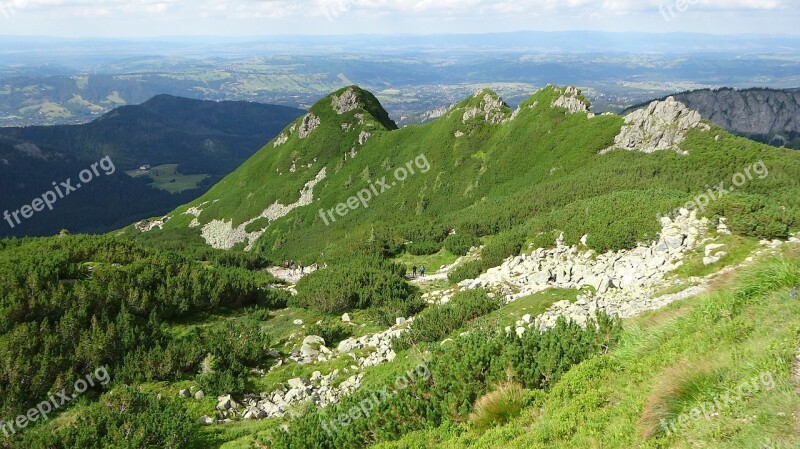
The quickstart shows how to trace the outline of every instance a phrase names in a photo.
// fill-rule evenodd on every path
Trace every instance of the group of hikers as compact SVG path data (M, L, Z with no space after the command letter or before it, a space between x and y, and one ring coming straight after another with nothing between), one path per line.
M425 266L423 265L419 267L419 276L424 278L425 274ZM417 276L418 269L416 265L415 264L412 268L412 278L416 278Z
M299 261L288 260L284 262L283 268L290 270L290 276L294 276L301 275L301 276L305 274L305 267L303 263Z

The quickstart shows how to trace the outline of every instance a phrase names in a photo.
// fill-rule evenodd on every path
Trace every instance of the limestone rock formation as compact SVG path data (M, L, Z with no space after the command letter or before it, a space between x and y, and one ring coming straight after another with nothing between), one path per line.
M508 106L501 98L486 91L482 91L472 98L480 98L481 100L478 106L468 108L464 113L462 119L464 123L476 118L482 118L486 123L493 124L498 124L502 123L508 119L509 114L506 113Z
M561 238L554 249L537 249L531 253L508 259L500 266L489 270L477 279L463 281L459 285L465 288L499 288L504 294L507 302L551 288L572 288L593 287L600 294L614 289L635 290L661 281L665 275L682 264L682 255L699 244L701 237L709 230L709 219L698 219L696 213L683 209L675 219L666 218L662 219L662 231L659 239L647 246L641 245L637 248L596 255L593 251L575 246L565 246Z
M213 220L202 227L201 235L207 244L217 249L230 249L242 242L249 243L245 250L250 250L258 238L266 231L267 227L251 232L247 232L246 228L255 221L265 217L270 223L287 215L294 209L310 205L313 201L313 191L317 184L326 178L327 169L323 168L316 177L308 182L300 192L300 198L292 204L284 205L276 202L269 206L259 215L235 227L231 221L219 220Z
M675 94L676 100L699 112L702 116L730 132L777 145L789 144L794 148L800 148L797 137L800 133L800 89L779 90L759 88L741 90L726 88L715 90L705 89ZM637 105L624 112L626 113L639 109L647 105Z
M310 113L303 117L299 131L299 138L303 139L307 138L321 123L320 118L313 114Z
M357 96L352 88L347 88L340 96L334 95L332 97L332 107L337 114L341 115L356 109L360 107Z
M552 103L553 107L565 108L569 114L584 112L589 112L589 105L587 100L583 98L580 90L572 86L568 86L561 91L561 95Z
M603 151L603 153L616 149L620 149L650 153L662 150L672 150L682 154L687 153L680 149L680 144L684 141L689 130L696 128L710 130L709 126L703 123L701 115L696 111L687 108L684 104L677 101L672 96L663 101L655 101L646 108L628 114L625 118L625 123L617 137L613 146Z

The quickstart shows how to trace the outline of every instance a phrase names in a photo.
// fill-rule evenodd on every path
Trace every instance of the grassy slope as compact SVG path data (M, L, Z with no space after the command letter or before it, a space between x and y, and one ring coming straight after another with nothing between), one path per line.
M732 279L720 281L712 293L674 304L668 308L626 321L623 342L606 356L597 357L574 368L550 391L537 396L515 421L482 434L466 425L414 433L397 442L376 446L382 449L425 447L456 448L468 447L483 448L690 448L791 448L800 446L800 397L796 393L798 386L792 378L791 366L800 345L800 301L788 298L791 287L800 284L800 251L796 247L782 256L761 260ZM717 416L697 421L669 436L659 426L661 419L672 420L764 373L770 373L775 382L775 389L757 392L722 408Z
M398 237L403 226L431 222L453 227L466 226L489 234L525 224L529 235L556 230L567 230L567 242L577 242L583 234L590 234L589 245L601 250L634 245L637 240L650 240L660 228L655 216L669 211L723 180L729 183L732 175L762 159L771 172L765 180L756 178L739 190L787 207L786 214L796 214L800 207L800 153L765 146L731 135L714 126L710 132L692 131L683 146L690 154L684 158L671 151L648 154L620 151L601 156L598 151L611 145L623 121L617 116L588 117L582 113L570 115L550 106L560 91L547 87L522 104L518 118L506 124L493 125L476 118L463 124L464 109L479 105L484 94L469 98L434 123L388 131L368 114L368 124L343 133L340 123L353 123L356 111L340 116L331 110L329 97L320 101L311 111L320 116L323 124L305 140L298 139L296 131L286 144L274 148L271 143L194 204L220 199L218 203L206 207L199 220L204 223L216 218L233 219L235 225L255 216L276 200L286 204L296 201L301 187L326 166L328 177L315 188L313 206L297 209L284 218L272 223L255 250L276 260L288 258L314 261L321 252L347 254L353 243L368 237L379 226ZM428 173L414 175L372 201L367 209L357 209L327 227L318 215L320 208L330 209L386 174L391 182L393 169L415 158L423 153L432 166ZM191 217L177 214L167 225L166 230L141 236L144 240L187 239L199 244L198 229L187 229ZM365 146L355 143L362 127L374 133ZM345 161L344 156L355 145L359 156ZM383 110L375 101L369 107L377 115ZM288 171L295 160L298 168L296 174ZM362 98L374 100L369 93L359 91Z

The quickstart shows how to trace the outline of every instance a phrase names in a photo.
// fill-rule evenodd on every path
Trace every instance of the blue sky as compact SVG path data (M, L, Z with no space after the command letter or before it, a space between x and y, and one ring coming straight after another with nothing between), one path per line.
M92 36L113 37L148 37L178 35L250 36L280 34L429 33L474 33L531 30L543 31L574 30L677 32L800 34L800 0L468 0L0 0L0 35Z

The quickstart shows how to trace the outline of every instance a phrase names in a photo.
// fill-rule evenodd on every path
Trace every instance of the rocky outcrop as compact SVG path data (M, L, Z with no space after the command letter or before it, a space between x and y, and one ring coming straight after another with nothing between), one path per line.
M339 115L352 111L360 107L356 93L352 88L348 88L340 96L334 95L332 97L332 106L335 112Z
M257 420L280 417L290 414L293 408L302 403L310 402L319 407L323 407L340 402L340 398L351 394L360 387L364 375L359 373L346 379L337 386L333 385L341 373L338 369L327 375L323 375L318 371L313 373L311 379L301 377L289 379L284 387L278 390L257 395L250 394L245 396L240 404L230 395L221 396L217 398L216 414L214 418L203 416L200 420L201 424L209 425L217 423L226 423L241 420Z
M301 364L323 363L342 355L351 356L355 364L341 371L337 369L326 375L315 370L310 379L301 377L289 379L283 388L267 393L245 395L241 404L236 402L231 395L218 397L217 413L214 418L204 416L200 422L207 425L243 420L257 420L286 416L297 405L311 401L315 406L324 408L332 404L336 404L343 398L353 393L360 387L364 374L356 371L392 361L397 357L392 348L392 340L406 333L413 319L398 318L397 325L383 332L358 338L350 338L339 343L335 350L328 349L323 338L311 335L304 338L300 351L294 351L290 358ZM352 351L373 349L367 357L359 358ZM336 381L344 374L350 374L356 372L336 386ZM180 397L190 398L189 390L179 393ZM283 365L282 361L278 361L279 366Z
M680 149L680 144L684 141L689 130L696 128L710 130L709 126L703 123L700 113L690 109L670 96L666 100L653 102L646 108L628 114L625 118L625 123L615 139L615 144L601 153L617 149L650 153L662 150L672 150L682 154L687 153Z
M463 281L459 285L465 288L483 288L500 289L508 302L551 288L576 288L591 287L601 294L614 289L635 291L662 281L665 275L682 264L682 255L699 244L701 238L708 230L709 222L706 218L698 219L695 212L682 209L680 214L673 220L666 217L662 219L662 231L658 240L647 246L641 245L634 249L617 251L598 255L584 246L566 246L560 238L553 249L537 249L531 253L508 259L499 267L490 269L477 279Z
M284 144L288 141L289 137L289 135L285 133L281 133L275 140L272 147L276 148Z
M403 319L394 327L384 332L358 338L350 338L339 343L336 349L337 353L351 353L356 350L369 349L374 349L367 357L360 358L353 355L354 361L359 367L364 368L374 366L393 361L396 357L396 353L392 350L392 340L399 337L408 331L408 326L413 322L413 318L408 320Z
M581 91L575 87L571 86L568 86L560 90L561 94L557 99L553 101L552 106L566 109L568 114L572 114L584 112L589 113L589 101L583 97ZM554 88L554 86L549 86Z
M300 192L300 198L292 204L286 205L275 202L266 209L258 216L235 227L232 221L214 220L204 225L201 231L201 235L207 244L217 249L230 249L240 243L247 242L246 251L250 250L258 238L266 231L267 227L251 232L246 232L247 226L260 219L265 218L270 222L277 220L287 215L294 209L309 205L313 202L313 191L316 185L326 177L326 168L323 168L316 177L308 182Z
M674 98L688 107L699 112L703 117L732 133L754 138L777 145L782 145L800 137L800 89L786 90L762 89L762 88L739 90L726 88L717 90L706 89L676 94ZM646 105L636 105L625 112L627 113L646 107ZM795 140L793 147L800 149L800 140Z
M155 229L163 229L163 226L173 217L165 216L160 218L149 220L144 220L134 224L134 228L143 233L151 231Z
M456 105L452 104L447 106L442 106L429 111L427 111L421 114L416 122L422 123L426 123L442 117L448 113L448 112Z
M715 280L752 263L756 257L768 254L775 254L776 248L783 245L783 241L761 242L765 248L757 250L741 264L737 266L730 266L702 278L697 277L681 280L660 282L637 289L612 289L605 292L585 292L577 296L576 302L562 301L554 304L544 313L533 319L529 315L517 321L515 328L509 327L505 329L507 333L515 332L519 335L523 334L528 328L551 329L560 317L570 320L582 325L586 323L600 312L621 318L630 318L646 312L660 309L672 303L701 294L714 284ZM681 292L670 294L658 294L666 288L681 284L692 285ZM706 254L713 253L724 246L712 243L705 247ZM800 243L800 239L793 237L788 240L790 244Z
M498 124L502 123L508 119L510 114L507 112L509 108L507 104L499 97L489 92L483 91L474 96L473 98L480 98L480 103L476 106L468 107L465 111L462 118L464 124L476 118L480 118L487 123L492 124Z
M313 114L310 113L303 117L299 130L299 138L304 139L308 137L321 123L320 118Z

